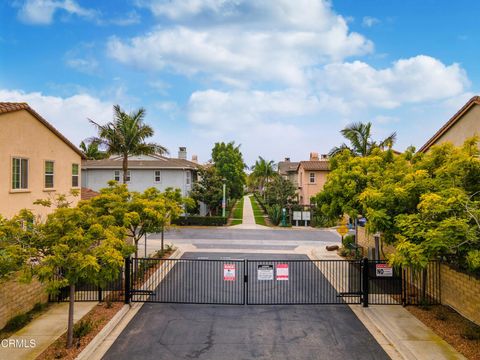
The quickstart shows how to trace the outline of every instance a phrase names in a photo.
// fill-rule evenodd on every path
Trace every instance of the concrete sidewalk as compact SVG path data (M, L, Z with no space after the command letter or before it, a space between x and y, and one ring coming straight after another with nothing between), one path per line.
M362 307L362 305L348 305L393 360L402 359L409 360L413 359L426 360L436 360L467 359L425 325L405 308L400 305L371 305L367 308ZM317 249L311 252L312 258L317 259L343 259L334 252L329 252L324 249Z
M4 340L4 343L9 340L17 340L17 345L5 347L2 345L0 348L0 359L17 360L26 360L34 359L39 355L64 333L67 331L68 308L69 303L56 303L51 305L49 309L43 314L35 319L22 329L13 335L8 340ZM74 323L79 320L98 304L98 302L75 302ZM32 340L36 346L30 346ZM29 347L25 346L24 344L29 345Z
M255 229L259 230L263 229L267 230L271 228L261 225L257 225L255 221L255 218L253 208L251 202L250 196L245 195L244 197L243 210L243 215L242 224L236 225L229 227L232 229Z

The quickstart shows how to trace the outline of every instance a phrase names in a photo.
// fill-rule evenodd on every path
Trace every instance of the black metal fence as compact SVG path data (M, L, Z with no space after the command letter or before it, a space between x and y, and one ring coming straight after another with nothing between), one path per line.
M76 285L75 290L75 302L100 301L110 301L114 302L125 301L125 267L120 267L117 279L113 280L102 286L90 283L87 281L83 281ZM61 302L68 301L70 296L68 286L60 290L58 294L54 295L49 295L49 301L54 302Z
M341 304L363 304L364 306L382 304L423 305L440 303L440 262L430 262L425 270L415 271L408 268L390 267L386 261L362 260L229 260L133 258L127 259L116 280L109 283L102 287L85 283L76 286L75 301L107 301L218 304ZM49 301L69 301L69 289L65 288L56 296L51 296Z

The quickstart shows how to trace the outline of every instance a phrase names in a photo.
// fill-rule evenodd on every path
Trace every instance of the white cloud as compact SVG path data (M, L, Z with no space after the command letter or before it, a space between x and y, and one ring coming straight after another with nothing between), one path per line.
M279 82L297 86L304 85L306 80L304 73L306 69L333 61L341 61L349 56L366 54L373 50L373 44L361 35L349 31L347 23L344 18L334 13L328 1L316 0L261 2L251 0L221 1L177 1L171 2L142 2L150 7L155 14L165 16L175 20L175 24L169 27L158 27L144 35L125 40L114 37L108 42L108 52L110 56L123 63L150 70L171 70L186 75L203 74L230 85L241 86L253 81L264 81Z
M141 18L139 14L135 11L131 11L124 16L122 17L114 18L108 21L108 23L115 25L122 26L127 26L136 24L140 23Z
M62 11L69 14L89 19L93 19L97 16L97 12L94 10L81 7L76 1L72 0L26 0L21 6L18 15L22 21L29 24L46 25L52 23L54 16L57 11Z
M411 58L397 60L389 68L377 70L368 64L358 61L347 63L336 63L326 65L316 76L319 89L335 96L339 96L350 102L359 106L389 108L395 108L407 103L418 103L445 99L462 94L470 84L465 71L457 64L446 65L437 59L428 56L420 55Z
M257 156L262 155L277 160L282 156L307 156L309 151L327 152L336 142L339 138L338 131L345 123L341 122L336 125L334 119L341 119L343 105L340 99L334 99L324 94L316 96L297 89L288 89L280 91L258 91L244 90L224 91L210 90L194 92L190 97L186 110L188 119L196 136L195 143L212 143L216 141L227 141L234 140L242 145L245 157L248 163L252 163Z
M363 27L367 27L369 28L380 23L380 20L377 18L369 16L364 16L362 20L362 25Z
M86 118L90 118L101 123L111 121L113 113L111 103L104 102L87 94L79 94L65 98L54 96L48 96L38 92L31 92L29 93L17 90L0 89L0 100L8 102L26 102L36 111L76 145L86 138L95 135L95 130Z

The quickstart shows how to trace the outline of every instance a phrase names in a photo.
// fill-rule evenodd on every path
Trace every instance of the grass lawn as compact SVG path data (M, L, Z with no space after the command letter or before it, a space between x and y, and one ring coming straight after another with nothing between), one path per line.
M244 199L243 197L238 201L237 201L231 213L231 220L230 225L237 225L242 224L243 220L243 209Z
M254 196L252 196L250 197L254 214L255 219L255 223L259 225L267 226L266 220L265 217L266 215L258 204Z

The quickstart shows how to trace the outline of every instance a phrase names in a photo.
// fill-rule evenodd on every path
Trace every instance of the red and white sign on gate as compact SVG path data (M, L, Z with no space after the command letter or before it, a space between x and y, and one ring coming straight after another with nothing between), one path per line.
M288 281L289 279L289 269L288 264L277 264L276 267L276 278L277 282L279 279L280 281L284 280Z
M235 281L235 274L236 270L235 268L235 264L224 264L224 281Z

